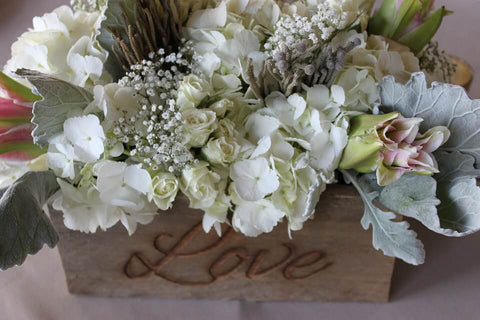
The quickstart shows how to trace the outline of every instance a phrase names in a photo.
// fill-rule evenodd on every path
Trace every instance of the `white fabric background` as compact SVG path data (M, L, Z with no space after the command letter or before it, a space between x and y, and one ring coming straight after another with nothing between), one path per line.
M262 303L164 300L135 298L131 299L77 297L68 295L59 255L56 250L44 249L37 256L29 257L24 266L0 273L0 320L91 319L231 319L389 319L480 319L480 233L464 239L449 239L433 234L415 223L414 225L427 250L427 263L419 267L409 266L401 262L396 263L393 279L391 302L387 304L329 303ZM480 72L480 0L437 0L438 5L445 4L457 13L447 18L438 35L441 45L450 53L468 60L476 72ZM0 64L5 62L9 56L11 43L30 26L32 17L49 11L69 0L0 0ZM480 98L480 81L474 81L470 94L474 98Z

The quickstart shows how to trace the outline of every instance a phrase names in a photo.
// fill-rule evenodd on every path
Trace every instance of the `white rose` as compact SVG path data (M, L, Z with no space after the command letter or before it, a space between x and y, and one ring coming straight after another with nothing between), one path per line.
M215 130L217 126L216 117L215 112L205 109L187 109L182 112L182 116L185 122L184 125L184 133L188 144L192 147L202 147L208 140L210 136Z
M200 163L188 169L184 170L181 180L180 189L190 200L190 207L196 209L205 209L211 207L215 202L219 193L218 184L221 179L219 175L213 172L208 169L208 163L204 162L200 162Z
M218 122L217 128L214 133L214 136L218 138L223 137L235 137L238 133L236 129L235 128L235 123L228 119L223 119Z
M47 14L42 17L34 17L33 22L33 28L20 36L18 40L12 46L12 57L7 63L4 70L10 73L22 68L32 69L47 74L53 74L57 78L67 81L79 86L92 85L99 80L109 81L110 77L103 70L103 64L107 58L107 52L102 49L94 39L99 29L102 15L98 12L73 11L68 6L62 6Z
M211 87L208 82L202 79L195 75L190 75L185 77L178 90L177 103L181 109L194 108L198 106L201 102L201 101L211 94Z
M171 208L179 189L179 183L177 178L173 174L169 173L160 173L153 177L152 184L152 190L149 196L150 200L154 199L153 200L160 210L167 210Z
M240 147L238 143L232 138L222 137L218 139L213 139L208 142L207 145L202 148L202 152L206 157L210 163L225 166L233 162L237 159L240 152Z
M232 100L228 99L223 99L221 100L216 102L208 107L208 108L216 113L217 117L219 117L223 118L228 110L232 110L234 107L234 103Z

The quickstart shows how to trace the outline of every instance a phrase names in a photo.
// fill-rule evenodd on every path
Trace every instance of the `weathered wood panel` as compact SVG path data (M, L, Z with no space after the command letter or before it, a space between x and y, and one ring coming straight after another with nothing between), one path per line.
M61 238L59 247L70 292L74 294L106 296L149 296L178 299L193 298L218 300L297 301L388 301L394 259L386 257L372 248L371 233L361 229L360 221L363 211L363 204L352 187L337 185L329 187L318 206L315 219L306 223L302 231L293 233L293 240L289 239L285 222L272 233L255 238L247 238L231 229L224 229L224 235L220 240L213 230L206 236L201 227L201 212L189 209L187 199L179 199L174 210L160 215L149 226L140 226L136 234L130 238L122 226L117 226L107 232L88 235L66 230L61 214L57 212L50 213Z

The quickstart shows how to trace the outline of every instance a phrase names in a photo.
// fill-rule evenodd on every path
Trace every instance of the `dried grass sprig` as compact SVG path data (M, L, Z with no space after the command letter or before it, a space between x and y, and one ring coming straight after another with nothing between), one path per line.
M177 52L183 41L183 32L182 23L179 14L178 0L135 0L133 16L133 21L129 17L127 8L122 3L124 29L110 29L116 44L111 48L116 58L125 71L130 71L130 66L149 58L150 53L156 52L160 49L164 49L167 54Z

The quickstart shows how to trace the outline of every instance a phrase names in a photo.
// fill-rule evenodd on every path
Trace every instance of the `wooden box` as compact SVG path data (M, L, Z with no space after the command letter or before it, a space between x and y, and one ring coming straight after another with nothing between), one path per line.
M388 302L394 259L384 256L372 247L371 231L364 231L359 223L363 213L363 203L352 186L333 185L323 194L317 209L315 219L307 222L302 231L292 233L293 240L289 239L286 222L279 225L272 233L255 238L249 238L237 233L233 229L225 227L223 237L219 238L213 230L207 236L202 229L202 215L200 211L189 209L187 198L179 197L173 210L159 215L151 225L140 226L134 236L130 237L120 224L108 231L89 235L67 230L64 225L61 213L51 211L51 217L60 235L59 249L66 275L69 291L73 294L104 296L141 296L177 299L247 300L258 301L359 301Z

